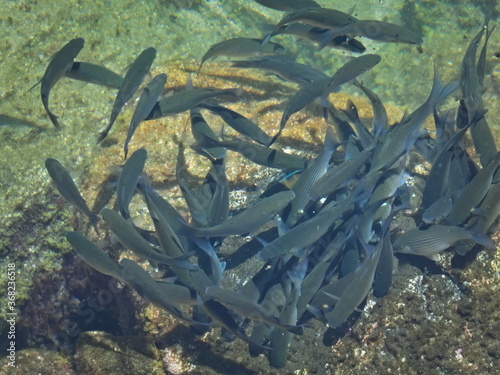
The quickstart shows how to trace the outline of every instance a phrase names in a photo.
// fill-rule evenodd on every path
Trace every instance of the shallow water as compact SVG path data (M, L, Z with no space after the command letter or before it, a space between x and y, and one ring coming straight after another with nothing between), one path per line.
M72 254L63 237L64 231L86 227L84 218L66 206L53 189L43 165L47 157L57 158L69 166L91 208L98 197L97 186L105 181L110 167L122 163L122 143L132 111L127 105L114 127L109 141L102 148L95 144L97 133L106 125L114 98L113 90L63 79L51 90L50 109L61 117L62 131L56 132L40 101L38 87L26 92L42 76L51 56L72 38L83 37L87 43L77 59L102 64L121 74L142 49L153 46L158 50L153 73L164 72L170 75L167 87L182 88L189 71L196 85L231 87L241 85L250 92L238 109L251 118L260 110L251 95L278 109L263 116L259 123L271 132L275 132L284 97L292 92L291 86L257 72L243 73L227 68L224 57L207 63L201 76L193 75L202 56L211 45L231 37L261 37L260 24L277 22L283 14L250 1L101 1L41 2L0 0L0 121L0 177L1 257L0 284L3 297L9 263L15 264L17 275L16 307L19 312L17 349L46 347L61 348L54 336L72 326L59 327L69 307L50 307L64 301L85 300L88 296L68 297L67 280L56 274L63 266L62 254ZM419 355L427 358L428 364L422 371L430 369L436 373L464 373L471 368L487 373L498 359L498 344L487 342L481 350L484 331L476 327L478 334L468 333L472 319L464 313L469 299L475 304L499 291L490 286L498 283L498 255L480 255L479 264L456 271L467 286L478 288L453 305L455 315L447 315L445 299L457 291L450 281L417 274L413 269L402 271L411 283L396 282L394 295L380 302L382 307L350 337L334 348L325 347L312 337L295 339L293 357L286 369L289 373L369 373L386 368L411 370ZM406 111L410 112L425 100L432 84L433 63L445 82L459 78L460 63L468 44L483 22L485 8L496 5L491 24L497 23L498 5L494 2L446 2L358 1L352 13L360 19L371 18L404 25L424 35L422 49L412 45L371 42L363 39L367 52L381 54L382 62L362 76L364 83L379 95L388 108L393 123ZM172 348L172 356L181 356L190 344L203 352L197 360L189 361L193 373L230 373L237 370L258 373L267 369L265 358L250 358L243 343L223 344L217 332L196 345L196 336ZM182 135L189 118L184 114L151 125L150 132L142 131L134 137L134 149L147 142L150 153L147 170L154 181L162 181L166 189L173 186L176 149L171 134ZM500 70L500 39L496 30L489 40L485 100L488 122L497 140L500 133ZM287 35L274 39L284 45L297 60L330 74L347 61L351 53L330 49L319 50ZM252 184L262 185L276 176L272 173L234 163L227 172L237 191L231 196L234 207L244 204ZM408 335L428 350L424 353L413 351L397 331L413 308L434 304L438 307L421 312ZM307 152L317 152L324 130L321 124L310 124L319 135L315 137L304 127L289 131L289 137L299 134ZM451 320L449 336L454 335L463 346L449 347L431 332L447 326L446 319ZM320 1L323 6L350 12L344 1ZM353 87L344 87L347 96L364 108L361 97ZM498 319L474 315L483 327L498 323ZM109 328L103 323L91 327L120 334L119 324ZM432 288L449 288L447 293L426 290L426 278L431 279ZM414 327L427 319L434 322L421 331ZM410 287L418 289L417 302L407 295ZM210 364L209 358L216 351L222 364ZM150 334L156 330L141 321L138 326ZM1 331L6 334L8 327L2 314ZM324 330L320 324L313 324L320 338ZM180 193L174 189L173 193L180 207ZM49 285L43 291L36 288L41 282ZM246 276L236 273L231 275L236 281ZM176 334L173 340L182 341L182 334ZM7 299L1 298L0 304L7 307ZM455 105L451 98L443 107ZM193 164L193 174L202 175ZM78 269L85 273L85 267L78 263ZM61 314L52 320L45 316ZM238 355L231 359L231 349Z

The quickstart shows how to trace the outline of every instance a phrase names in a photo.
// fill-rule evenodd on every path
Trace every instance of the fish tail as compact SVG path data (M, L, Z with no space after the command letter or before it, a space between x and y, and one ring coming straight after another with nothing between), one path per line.
M445 85L443 83L440 76L438 71L436 65L434 65L434 73L433 86L430 94L428 100L427 98L427 103L431 104L434 107L440 102L450 95L459 88L459 81L453 81Z

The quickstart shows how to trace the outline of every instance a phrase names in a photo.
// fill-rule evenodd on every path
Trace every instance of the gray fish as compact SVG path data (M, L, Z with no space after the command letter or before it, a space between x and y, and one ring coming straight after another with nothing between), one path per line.
M94 243L82 235L77 232L70 231L66 233L66 238L68 241L83 260L93 268L101 273L108 275L124 282L121 268L106 254Z
M313 0L254 0L258 3L266 7L277 10L282 11L287 11L304 8L321 7L318 3Z
M108 126L99 134L98 143L102 141L107 135L111 129L122 108L133 96L143 81L151 66L156 56L156 48L150 47L141 52L137 58L133 62L130 66L117 93L113 106Z
M179 146L176 165L176 170L175 170L177 182L185 200L192 219L197 227L206 227L209 223L207 212L207 208L203 207L201 199L206 197L200 197L196 195L188 182L189 179L184 154L185 147L183 143L179 141L178 148ZM211 201L212 197L211 193L207 200Z
M204 148L223 147L238 153L257 164L273 168L284 169L303 169L306 165L306 161L301 157L283 152L283 151L266 147L261 145L236 139L225 141L218 141L205 136L203 136L201 142L198 142L191 147L195 149L200 147Z
M303 40L308 40L319 45L319 48L329 47L356 53L363 53L366 49L362 43L355 39L342 35L328 38L328 32L331 30L300 23L292 23L276 28L271 26L270 30L272 30L270 36L281 35L279 34L293 35Z
M43 76L39 82L32 87L29 91L41 82L41 97L42 103L49 117L56 128L60 130L60 125L57 119L58 117L49 110L49 98L50 92L53 87L71 66L79 53L84 46L85 42L83 38L75 38L69 42L53 55L47 67Z
M244 61L231 61L233 67L242 68L249 68L262 69L270 72L285 80L301 85L306 84L319 79L326 78L326 74L307 65L298 63L284 56L266 56L262 57L256 58Z
M419 107L388 132L385 137L381 146L376 149L372 163L372 168L379 168L382 164L386 164L388 159L393 159L395 155L405 156L414 143L425 120L433 111L437 104L443 100L458 88L458 82L454 81L446 85L443 84L436 69L435 69L432 89L426 101ZM390 195L395 192L390 192Z
M259 255L261 260L266 260L282 256L286 254L301 255L296 253L313 244L328 231L338 218L340 218L344 213L350 209L356 199L354 191L349 197L341 201L335 202L331 202L324 207L315 215L309 219L300 223L262 248Z
M153 78L144 89L138 102L129 125L128 133L124 144L124 148L125 160L128 153L128 145L135 131L141 122L146 119L156 104L165 86L167 79L167 75L162 73Z
M151 112L145 120L155 119L177 114L199 106L199 104L206 100L223 96L238 97L242 95L243 91L241 88L223 89L212 88L206 87L208 88L193 88L171 95L159 100Z
M278 132L273 138L273 142L278 138L290 117L295 113L303 109L321 96L326 103L326 97L332 92L338 89L341 85L346 83L375 66L381 59L379 55L372 54L368 54L353 59L349 61L340 68L330 77L317 80L305 85L297 91L293 97L288 102L281 119Z
M171 257L160 253L155 250L148 241L141 236L130 223L115 211L104 207L101 211L101 215L106 223L111 229L123 246L131 250L139 256L146 259L171 266L191 270L198 270L197 266L185 260Z
M393 244L394 251L409 254L425 256L433 260L439 260L438 253L452 246L455 242L467 239L472 240L481 245L492 249L495 247L490 238L484 234L478 234L462 227L442 225L433 225L426 229L415 228L408 231L399 236Z
M196 107L191 109L190 108L191 129L193 136L196 141L200 141L202 138L202 134L210 138L217 139L217 137L210 127L206 122L201 113L199 108ZM214 148L205 149L208 153L217 159L223 158L226 154L226 150L223 148L218 147Z
M238 323L227 307L214 299L208 296L205 292L208 287L213 286L212 282L204 272L201 269L197 272L193 272L193 285L198 295L199 303L209 316L216 322L233 335L249 343L253 348L260 349L269 349L255 342L249 337Z
M213 186L213 193L207 210L208 222L209 226L214 226L222 223L227 220L229 213L229 187L227 178L225 172L225 158L220 159L210 159L212 164L206 179L205 183Z
M150 302L168 312L176 318L192 326L200 328L205 328L206 324L195 321L189 317L176 306L174 305L173 301L167 293L167 289L158 285L152 277L134 261L126 258L123 258L120 262L120 264L123 269L123 278L132 288L136 290L138 294L148 302Z
M423 42L422 38L412 31L398 25L386 22L374 20L359 20L333 28L325 33L326 40L337 36L346 35L352 37L361 36L372 40L384 42L415 44L422 44Z
M340 144L335 142L333 128L329 125L326 131L325 140L322 151L313 162L310 163L301 173L292 189L295 193L295 198L291 201L291 205L289 213L286 219L286 224L291 227L293 227L301 217L309 202L309 192L314 183L326 172L330 159L335 150Z
M200 107L207 109L221 117L225 123L242 135L247 136L253 140L265 146L269 145L271 141L271 137L266 134L257 124L240 114L228 108L217 105L212 105L201 103Z
M500 152L497 152L495 156L490 160L489 164L479 171L475 177L467 184L462 193L455 201L453 208L448 217L447 224L454 225L458 225L463 224L470 214L471 210L478 205L479 205L487 193L491 185L494 176L500 165Z
M323 176L318 179L313 185L308 193L309 199L315 201L324 196L326 196L332 193L339 188L344 186L354 177L373 154L375 145L370 146L372 147L366 149L351 159L347 160L340 164L330 167Z
M215 286L211 286L206 288L205 292L207 296L213 298L223 304L229 309L242 316L281 328L297 335L303 335L303 327L301 326L291 325L285 324L268 312L268 310L261 305L256 303L247 297L239 293L235 292Z
M120 214L126 219L130 219L129 206L135 192L139 178L143 170L147 157L147 153L146 149L143 148L136 150L126 162L119 176L117 184L117 201Z
M99 217L89 209L85 201L80 194L75 184L68 171L62 166L60 162L52 158L48 158L45 162L45 166L48 172L55 184L58 191L69 203L73 205L89 217L90 220L95 229L97 234L99 234L97 224L99 220Z
M86 62L74 62L69 69L65 72L65 76L71 79L82 81L88 83L104 86L110 88L118 89L122 84L124 78L120 75L103 66Z
M352 279L349 283L345 291L339 296L331 294L324 287L317 293L323 293L334 299L339 299L335 301L333 310L325 312L328 322L328 326L332 328L336 328L343 324L366 297L372 286L377 265L382 251L383 241L379 241L375 248L369 245L361 243L365 248L367 255L359 267L351 275Z
M482 87L481 82L483 78L478 76L478 67L476 61L476 56L477 48L484 32L488 27L489 19L489 15L487 15L483 25L478 33L471 41L464 56L461 66L460 86L463 93L463 103L465 107L469 123L476 116L476 112L484 110L484 105L482 97ZM496 143L488 124L485 118L482 118L471 127L471 134L474 145L480 158L481 164L483 167L487 165L497 152Z
M307 270L307 260L298 264L294 270L287 270L287 280L281 285L284 285L284 292L286 299L286 304L280 314L279 319L284 323L290 325L296 325L298 316L297 313L297 305L300 294L301 286ZM284 367L286 362L289 346L293 337L292 333L290 331L279 328L275 328L271 338L271 346L273 349L269 354L269 359L271 366L278 368Z
M257 229L270 220L275 214L279 212L294 198L295 194L291 191L283 191L261 200L256 203L252 206L230 218L224 222L213 227L205 228L190 228L189 231L198 236L212 237L227 236L248 233Z
M268 43L265 45L261 45L261 39L243 38L232 38L213 45L209 49L202 58L198 73L199 73L204 62L209 59L213 59L219 56L238 57L248 58L249 57L269 55L283 54L285 50L281 45L274 43Z
M334 9L312 7L310 8L304 8L292 11L283 17L274 28L264 39L262 43L265 44L277 29L285 25L296 23L304 23L309 25L326 29L332 29L358 20L351 15Z
M372 131L376 138L385 133L389 130L389 122L387 113L385 108L379 96L360 83L356 78L352 81L354 85L362 90L369 99L373 109Z

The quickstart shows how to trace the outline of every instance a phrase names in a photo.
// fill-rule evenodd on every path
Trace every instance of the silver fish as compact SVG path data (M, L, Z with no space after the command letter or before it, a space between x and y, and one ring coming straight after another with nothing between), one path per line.
M122 216L126 219L130 219L129 206L135 192L140 175L142 173L147 157L147 153L146 149L142 148L137 150L136 150L126 162L119 176L117 184L117 199L118 207Z
M494 248L494 244L487 235L474 233L470 230L461 227L436 224L438 225L433 225L426 229L415 228L408 231L399 236L393 244L394 251L409 254L425 256L433 260L439 260L438 253L450 247L456 242L462 240L469 239L489 248Z
M42 103L50 119L56 128L60 130L60 125L57 119L58 117L49 110L49 98L50 92L53 87L72 65L75 59L83 47L85 42L83 38L75 38L69 42L53 55L49 63L41 80L28 90L29 91L41 82L41 97Z
M82 81L88 83L100 85L105 87L118 89L121 85L123 81L123 77L120 75L103 66L91 63L78 61L73 63L69 69L65 72L65 76L71 79Z
M130 66L117 93L113 106L108 126L99 134L98 143L102 141L106 137L123 107L133 96L143 81L151 66L156 56L156 48L150 47L141 52L141 53L133 62Z
M143 238L128 221L121 216L115 211L104 207L101 211L101 215L106 223L111 229L123 246L131 250L139 256L152 261L175 267L184 268L190 270L198 270L197 266L185 260L170 257L160 253L155 250L148 241Z
M270 55L283 54L285 50L281 45L273 43L268 43L265 45L261 45L261 39L243 38L234 38L232 39L225 40L219 43L212 45L202 58L198 73L199 73L205 61L209 59L213 59L219 56L240 57L248 57Z
M128 133L124 145L124 158L127 159L128 149L128 145L139 124L146 119L156 104L165 86L167 79L167 74L159 74L152 79L144 89L138 102L129 125Z
M83 260L93 268L103 274L113 277L123 282L122 272L121 268L106 254L94 243L82 235L77 232L70 231L66 233L66 238L71 245Z
M47 158L45 162L45 166L49 174L54 182L59 193L71 204L88 216L98 235L99 233L97 225L99 217L89 209L85 201L80 194L75 184L68 171L64 168L60 162L52 158Z
M119 262L123 270L123 278L130 286L136 290L138 294L148 302L150 302L168 312L176 318L186 323L195 327L204 328L206 324L195 321L189 317L176 306L173 301L167 293L167 289L158 285L152 277L134 261L126 258L124 258Z
M213 227L205 228L190 228L189 231L198 236L213 237L226 236L246 233L254 231L267 222L277 213L279 212L294 198L295 194L291 191L284 191L263 199L256 203L252 206L232 217L220 224Z

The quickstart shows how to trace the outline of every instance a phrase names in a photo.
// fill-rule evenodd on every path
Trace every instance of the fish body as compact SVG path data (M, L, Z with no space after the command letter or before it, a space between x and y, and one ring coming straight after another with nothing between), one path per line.
M102 141L106 137L123 107L132 97L140 86L151 67L156 55L156 48L150 47L141 52L130 66L119 89L113 105L109 122L107 127L99 134L98 143Z
M128 133L124 144L124 148L125 160L128 153L128 145L139 124L146 119L156 104L165 86L167 79L167 75L162 73L154 77L145 88L138 102L129 125Z
M120 214L126 219L130 219L129 206L137 187L137 183L143 170L147 157L147 153L146 149L143 148L136 150L126 162L118 179L117 186L117 201Z
M106 254L94 243L82 235L77 232L70 231L66 233L66 238L68 241L83 260L93 268L101 273L115 278L123 282L122 272L121 268Z
M282 11L289 11L294 9L307 8L318 7L322 7L318 3L313 0L254 0L258 3L266 7L277 10Z
M222 96L240 97L244 91L240 88L227 89L207 88L192 88L194 89L185 90L159 100L145 120L156 119L190 110L196 107L205 100L211 99Z
M374 20L359 20L334 28L325 34L329 38L333 38L338 36L345 35L352 37L358 36L365 37L372 40L383 42L415 44L422 44L423 42L422 38L417 34L410 30L392 23Z
M102 208L101 213L104 220L123 245L125 247L131 250L139 256L146 259L156 262L166 264L170 266L188 269L189 270L198 270L197 266L187 261L173 258L155 251L151 244L140 235L130 223L115 211L107 208Z
M82 197L68 171L64 168L60 162L52 158L48 158L45 162L45 166L49 174L54 182L59 193L71 204L88 216L97 233L99 234L97 224L99 220L99 217L89 209L85 201Z
M75 61L65 73L65 76L71 79L82 81L88 83L95 84L111 88L119 89L123 82L123 77L120 75L103 66L86 62Z
M273 168L284 169L302 169L306 166L306 162L303 158L296 155L288 154L283 151L266 147L252 142L248 142L236 139L225 141L218 141L205 136L202 141L192 146L196 149L198 147L206 148L223 147L227 149L241 154L241 155L257 164Z
M457 241L469 239L489 248L494 248L492 241L485 234L477 234L463 227L435 224L426 229L415 228L408 231L399 236L393 244L394 251L404 253L416 255L422 255L434 260L438 259L437 254L453 245Z
M275 214L279 212L294 198L295 194L291 191L284 191L263 199L252 206L232 217L220 224L213 227L203 228L191 228L190 231L198 236L214 237L234 235L252 232L270 220Z
M301 85L306 84L319 79L326 78L326 74L307 65L298 63L284 56L265 56L243 61L232 61L233 67L244 68L251 68L262 69L272 73L285 80Z
M144 299L165 310L178 319L186 323L195 327L206 327L206 324L195 321L189 317L177 307L167 293L169 290L158 285L152 277L134 261L124 257L120 262L120 266L122 267L124 280Z
M284 54L285 49L281 45L274 43L266 43L265 45L261 45L261 39L243 38L235 38L226 40L219 43L212 45L202 58L198 72L200 71L203 64L209 59L213 59L219 56L224 56L242 58L240 57L247 58L257 56Z
M49 96L52 88L72 65L75 59L83 47L85 42L83 38L75 38L69 42L54 54L46 69L45 73L39 83L41 83L41 97L42 103L49 117L56 128L60 130L60 125L57 119L57 116L52 113L49 108Z

